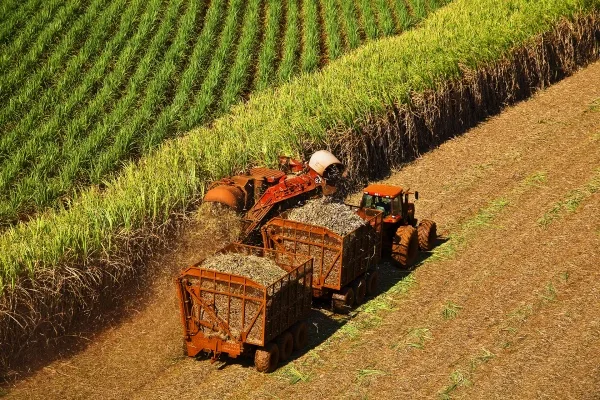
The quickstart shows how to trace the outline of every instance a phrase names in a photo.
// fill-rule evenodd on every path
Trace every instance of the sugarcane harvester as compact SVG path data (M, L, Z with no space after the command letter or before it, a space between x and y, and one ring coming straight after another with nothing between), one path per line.
M313 153L308 163L304 163L285 157L280 157L280 169L273 169L261 167L251 169L249 175L240 175L224 178L211 184L203 200L205 202L219 203L229 207L236 211L244 214L242 221L242 238L248 237L252 233L265 221L273 210L281 211L291 208L305 200L323 195L330 195L336 192L335 185L343 170L343 165L334 155L324 149Z

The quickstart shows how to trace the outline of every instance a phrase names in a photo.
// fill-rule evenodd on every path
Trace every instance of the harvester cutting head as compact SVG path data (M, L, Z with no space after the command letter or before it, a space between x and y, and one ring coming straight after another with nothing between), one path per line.
M251 209L254 205L260 201L270 188L281 184L281 191L288 192L284 199L285 200L314 191L316 187L321 187L324 194L332 194L335 190L335 184L343 171L343 164L331 153L323 149L313 154L307 164L285 157L280 157L280 170L265 168L253 168L248 175L238 175L220 180L212 184L205 196L203 201L220 203L240 212ZM288 190L293 186L295 190Z

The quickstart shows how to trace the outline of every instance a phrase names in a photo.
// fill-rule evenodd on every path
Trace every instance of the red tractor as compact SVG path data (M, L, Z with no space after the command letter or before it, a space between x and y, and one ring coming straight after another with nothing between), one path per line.
M418 199L418 191L412 192L401 187L377 184L371 184L364 189L360 207L364 208L377 209L383 212L384 219L383 238L383 244L382 248L384 255L388 255L403 266L409 266L414 262L419 250L430 251L434 245L437 237L435 221L423 220L419 223L415 216L415 204L409 201L409 195L413 194Z
M259 167L251 169L249 175L238 175L222 179L212 184L204 198L204 202L214 202L223 204L237 211L244 213L242 235L246 237L256 230L270 214L290 208L305 200L323 195L330 195L336 192L335 184L343 169L341 162L331 153L322 149L313 154L307 164L285 157L280 157L280 170Z

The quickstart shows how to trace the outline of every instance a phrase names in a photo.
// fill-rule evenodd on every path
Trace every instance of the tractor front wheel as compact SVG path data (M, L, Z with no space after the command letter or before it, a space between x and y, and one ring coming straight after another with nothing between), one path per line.
M410 266L414 261L418 253L419 245L419 241L417 231L418 230L409 225L406 226L402 226L397 229L396 234L393 240L392 249L392 256L398 263L404 267Z
M435 222L430 220L422 220L419 224L417 229L418 231L419 246L421 250L426 251L430 251L433 247L437 238L437 227Z

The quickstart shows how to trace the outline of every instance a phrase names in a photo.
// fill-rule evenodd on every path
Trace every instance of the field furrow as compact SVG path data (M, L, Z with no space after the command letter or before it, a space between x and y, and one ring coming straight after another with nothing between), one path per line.
M388 0L375 0L376 7L377 11L377 18L379 29L383 36L390 36L396 34L396 25L392 11L388 2Z
M132 22L137 14L139 7L145 3L141 0L135 0L129 4L121 16L119 25L116 29L116 33L106 45L97 61L87 73L81 85L71 89L67 101L59 106L46 125L34 132L33 137L22 146L8 162L8 166L2 170L2 181L0 181L0 187L4 188L12 184L19 175L23 177L30 176L21 184L17 185L16 189L12 190L13 196L12 205L21 200L31 200L33 195L34 203L39 199L42 204L49 201L46 185L34 193L29 193L32 183L42 181L34 178L41 178L52 172L54 167L58 166L60 150L62 140L56 140L56 132L60 132L62 126L68 124L67 120L78 107L90 96L94 86L105 76L107 70L110 66L114 53L119 51L132 29L136 27ZM84 46L79 58L79 65L84 65L86 60L95 52L98 41L90 41L90 46ZM110 18L105 18L106 25L99 24L99 33L106 35L110 32ZM43 146L45 150L44 154L33 163L37 150ZM24 176L20 174L29 163L30 173ZM116 6L115 13L120 9ZM64 86L69 85L65 82Z
M398 23L398 32L402 32L407 30L411 28L414 23L410 13L410 9L407 4L405 0L390 0L392 3L393 9L397 19Z
M169 105L164 107L157 118L151 129L147 134L155 139L168 136L177 128L182 129L177 125L182 122L176 120L189 105L194 95L195 87L198 83L203 81L210 62L210 56L215 44L212 38L218 35L222 24L222 20L221 16L226 9L227 4L227 0L212 0L207 10L204 19L202 30L196 41L189 59L189 63L181 75L175 94Z
M257 47L260 42L262 23L260 16L264 0L249 0L245 12L238 43L236 45L235 55L233 63L228 74L222 74L225 84L219 101L214 103L220 105L220 112L227 112L232 105L240 100L247 89L250 82L251 74L254 70L252 61L255 61L254 56L257 52Z
M345 43L345 48L351 50L357 48L362 42L360 24L357 12L353 1L343 0L337 0L339 10L340 8L343 24L343 31Z
M303 26L301 62L301 71L304 73L308 73L318 68L321 60L321 45L320 47L321 33L319 23L319 16L317 0L302 0L302 16Z
M109 112L102 115L99 123L95 124L86 137L82 140L75 137L63 151L64 155L74 154L60 172L58 176L53 178L48 186L55 192L64 193L71 189L73 180L77 178L79 180L89 180L89 170L82 166L89 166L101 150L101 144L105 141L109 140L109 136L129 114L142 92L140 90L145 84L154 69L160 62L169 45L169 38L177 23L183 0L168 2L168 7L162 16L152 38L135 67L135 71L129 79L122 95L115 103ZM77 126L86 127L87 116L83 114Z
M222 79L224 79L224 72L228 70L233 51L235 48L235 38L244 15L245 8L240 0L230 0L224 27L219 38L218 45L212 58L205 78L199 91L195 94L195 99L188 112L186 118L186 129L207 121L210 117L211 108L215 105L220 94L219 89L222 85ZM253 0L250 3L257 7L257 1Z
M0 13L5 16L5 17L0 24L0 54L4 54L7 44L11 42L11 37L14 37L16 31L23 28L27 21L30 21L32 15L36 13L38 8L42 2L41 0L27 0L24 4L18 1L8 2L3 2L0 6Z
M300 4L301 0L287 0L285 31L283 41L283 47L281 61L278 71L278 81L283 82L287 81L299 71L299 54L301 53L302 27L300 17Z
M202 0L193 4L187 0L152 0L144 4L139 0L69 0L65 2L29 0L25 3L4 2L0 7L8 16L0 25L0 102L0 128L0 228L4 229L49 207L59 209L69 203L79 190L92 183L101 184L124 164L152 150L167 138L180 135L225 113L234 105L249 98L252 91L283 84L300 73L308 73L316 70L367 40L395 33L402 19L396 7L401 0L228 0ZM421 0L424 15L446 1Z
M90 133L86 131L91 126L95 125L103 113L109 111L110 103L115 101L119 95L119 89L126 81L128 74L134 67L134 63L140 60L145 45L150 42L152 30L156 23L160 21L160 10L162 5L160 0L155 0L147 4L147 9L140 19L140 23L136 32L132 39L119 55L114 67L104 79L101 89L74 118L70 119L61 131L65 136L55 163L59 168L37 169L39 178L43 178L47 183L45 187L47 202L65 193L71 185L70 183L85 176L85 171L80 167L93 156L87 147L80 147L90 137ZM35 176L28 176L26 180L35 181Z
M104 44L102 40L107 36L114 19L123 9L126 0L119 0L112 3L100 19L96 21L93 28L77 56L70 58L68 63L61 75L56 77L56 82L38 98L34 106L28 110L26 114L18 120L18 124L6 135L0 138L0 161L13 158L17 147L21 146L19 151L28 146L21 143L21 137L30 136L30 132L35 132L33 136L37 136L41 132L53 131L59 128L57 123L67 111L71 110L78 105L78 99L73 95L78 87L89 87L93 81L93 72L106 66L99 63L91 63L99 53ZM34 93L28 93L28 98L35 98ZM87 72L83 71L87 67L92 67ZM51 117L43 121L47 114ZM50 129L50 125L54 130Z
M280 28L283 26L284 14L284 2L280 0L267 0L266 5L267 9L264 24L264 34L259 53L256 73L254 81L254 90L261 90L265 88L275 81L277 68L279 64L281 39L283 35Z
M140 152L148 142L147 136L145 135L146 129L152 126L151 122L160 112L161 106L165 100L165 90L171 83L180 66L184 53L188 47L188 43L195 29L195 25L198 12L202 5L195 1L190 1L181 19L174 38L159 67L155 72L151 80L147 82L146 92L138 104L138 108L131 117L121 122L121 126L109 138L109 143L99 145L104 149L92 161L89 173L89 178L92 183L100 183L103 176L110 172L114 171L121 161L127 154Z
M91 13L95 13L99 10L94 7L90 7L75 1L64 12L61 20L49 25L29 48L29 50L25 56L19 59L18 64L9 71L3 78L4 83L1 94L2 102L11 106L15 100L20 103L24 102L21 89L29 80L39 70L38 66L47 64L50 57L57 51L61 51L62 43L65 41L69 42L69 36L72 32L74 27L82 27L90 25L90 20L85 17ZM76 41L71 41L71 46ZM72 50L67 47L67 51Z
M48 58L46 62L42 63L41 67L33 71L27 71L28 75L26 81L13 90L12 95L8 101L6 107L0 109L0 126L5 126L10 130L10 122L18 120L18 115L23 115L28 110L36 107L37 93L43 92L44 88L51 87L54 83L60 79L61 73L60 72L64 67L67 57L73 53L78 43L86 43L82 39L86 34L86 30L92 27L94 21L98 19L98 14L106 5L106 0L93 0L82 16L75 22L67 33L63 36L61 41L54 49ZM38 101L44 101L43 98Z
M42 6L25 24L18 34L2 52L0 55L0 75L3 76L18 63L32 41L55 28L61 22L61 18L65 18L69 14L68 7L75 3L68 3L66 6L61 0L51 0L42 2ZM27 17L26 13L19 18ZM3 94L0 98L4 98Z
M325 40L327 52L327 59L331 61L336 59L341 56L342 52L344 51L341 25L338 16L341 14L338 8L336 0L324 0L321 2L324 14L323 20L325 24L324 29L326 39Z
M379 38L380 33L372 6L371 0L355 0L358 7L360 16L361 24L362 28L365 33L367 39L372 40Z
M427 8L426 1L428 0L405 0L407 1L411 11L413 19L417 21L420 21L425 18L427 12Z

